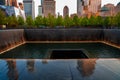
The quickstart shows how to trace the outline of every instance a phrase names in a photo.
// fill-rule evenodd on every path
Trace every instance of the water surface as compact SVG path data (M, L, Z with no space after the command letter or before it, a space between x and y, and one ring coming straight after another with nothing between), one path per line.
M0 58L6 58L4 59L8 58L23 59L44 59L49 58L50 54L51 49L52 50L61 49L78 49L82 50L81 49L85 51L86 55L90 58L120 58L120 49L115 48L105 44L101 43L27 43L23 45L9 51L2 54L0 54Z

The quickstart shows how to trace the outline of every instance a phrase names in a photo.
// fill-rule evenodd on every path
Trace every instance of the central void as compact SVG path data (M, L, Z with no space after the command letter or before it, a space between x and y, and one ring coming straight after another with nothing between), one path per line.
M2 54L0 54L0 58L9 59L13 58L16 59L73 59L90 58L120 58L120 49L114 47L101 43L28 43L24 44L11 50L6 52Z
M86 54L81 50L52 50L50 57L50 59L79 59L88 58Z

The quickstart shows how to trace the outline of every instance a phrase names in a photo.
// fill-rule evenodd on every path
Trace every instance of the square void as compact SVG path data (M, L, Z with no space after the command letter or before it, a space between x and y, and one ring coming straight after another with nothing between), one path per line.
M81 58L85 59L83 58L88 58L86 54L85 55L84 51L80 50L52 50L51 52L50 59L83 59Z

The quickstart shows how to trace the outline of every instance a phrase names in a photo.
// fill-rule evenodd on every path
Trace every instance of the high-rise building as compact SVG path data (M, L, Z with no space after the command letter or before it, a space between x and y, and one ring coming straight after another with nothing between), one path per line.
M24 7L25 15L27 16L31 16L34 20L35 16L35 5L34 0L23 0Z
M1 0L0 3L0 5L5 5L5 0Z
M86 13L84 12L88 10L89 0L77 0L77 14L78 16L82 16Z
M38 14L39 16L43 16L43 0L41 0L41 4L40 2L41 5L38 6Z
M120 12L120 1L115 8L115 14L116 14Z
M17 0L6 0L6 5L9 6L13 6L18 8L18 5Z
M55 6L56 2L53 0L44 0L43 3L43 13L45 17L47 17L49 13L50 14L54 16L55 16Z
M43 5L43 0L41 0L41 5Z
M115 8L114 4L108 4L104 5L101 9L101 14L99 14L103 17L110 16L114 16L115 14Z
M24 9L23 3L19 3L19 6L21 10L25 10Z
M101 9L101 0L77 0L77 15L80 16L84 16L85 15L86 16L98 14L100 9Z
M43 16L43 9L41 5L39 5L38 8L38 14L39 16Z
M101 8L101 0L90 0L89 3L89 12L93 14L97 14L100 10Z
M63 10L63 14L64 18L65 16L69 16L69 9L66 5Z
M78 16L82 15L83 13L83 1L81 0L77 0L77 12Z

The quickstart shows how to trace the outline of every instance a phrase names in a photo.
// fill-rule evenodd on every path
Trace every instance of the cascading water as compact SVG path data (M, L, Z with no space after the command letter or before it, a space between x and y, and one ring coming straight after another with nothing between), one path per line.
M0 52L7 49L15 46L24 42L24 30L22 29L15 29L11 30L0 30Z

